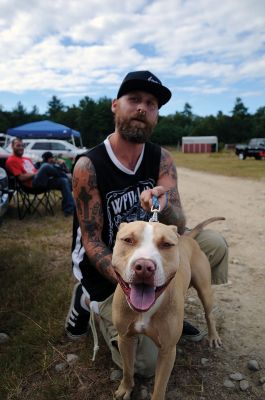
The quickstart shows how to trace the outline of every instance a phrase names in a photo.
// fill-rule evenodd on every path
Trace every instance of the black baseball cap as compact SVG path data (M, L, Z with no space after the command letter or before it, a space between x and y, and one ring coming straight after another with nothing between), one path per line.
M117 98L119 98L128 93L132 91L139 90L149 93L153 94L158 100L158 106L159 108L170 100L171 96L171 91L167 87L163 86L161 82L155 75L148 71L137 71L133 72L129 72L125 77L118 91Z

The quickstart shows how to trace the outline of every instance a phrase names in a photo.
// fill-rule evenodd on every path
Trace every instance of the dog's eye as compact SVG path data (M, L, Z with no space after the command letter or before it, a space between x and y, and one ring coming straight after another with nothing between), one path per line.
M165 242L161 242L159 246L161 249L168 249L174 246L174 245L173 243Z
M127 238L123 238L122 241L123 241L127 244L132 245L134 244L134 240L130 237L125 237Z

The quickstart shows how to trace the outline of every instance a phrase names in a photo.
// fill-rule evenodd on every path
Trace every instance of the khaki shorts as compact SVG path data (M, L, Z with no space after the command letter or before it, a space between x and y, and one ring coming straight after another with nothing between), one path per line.
M224 238L217 232L209 229L205 229L197 235L195 239L204 253L205 253L210 263L211 269L211 276L212 284L218 285L220 284L224 284L228 282L228 245Z

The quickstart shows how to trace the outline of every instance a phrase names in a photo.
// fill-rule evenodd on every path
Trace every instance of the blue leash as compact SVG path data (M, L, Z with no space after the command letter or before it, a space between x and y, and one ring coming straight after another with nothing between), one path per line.
M160 205L157 197L155 196L153 196L152 199L152 204L151 213L153 213L153 214L149 220L149 222L158 222L158 214L160 211Z

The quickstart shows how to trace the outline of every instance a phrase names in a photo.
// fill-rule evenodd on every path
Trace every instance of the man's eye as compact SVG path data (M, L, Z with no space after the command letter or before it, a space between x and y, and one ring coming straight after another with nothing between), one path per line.
M134 97L130 97L130 100L133 102L138 102L139 100L135 95Z
M150 102L149 101L148 106L150 110L154 110L158 108L158 106L156 102Z

